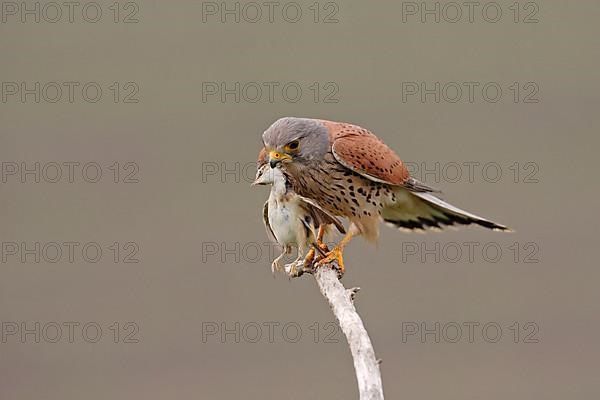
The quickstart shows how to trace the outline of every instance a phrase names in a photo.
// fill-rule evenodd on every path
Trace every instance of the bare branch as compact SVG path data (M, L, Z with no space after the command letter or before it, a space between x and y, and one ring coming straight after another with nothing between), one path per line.
M311 271L316 280L322 294L327 300L347 339L353 359L358 384L360 400L383 400L383 389L379 366L381 360L376 359L374 350L371 341L360 317L353 304L354 298L360 288L345 289L339 280L337 270L328 265L316 269L316 271Z

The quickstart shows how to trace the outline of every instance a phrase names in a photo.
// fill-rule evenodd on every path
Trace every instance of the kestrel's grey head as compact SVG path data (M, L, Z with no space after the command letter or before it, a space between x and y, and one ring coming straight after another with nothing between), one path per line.
M322 159L325 154L329 151L330 147L328 130L320 121L306 118L285 117L278 120L274 123L264 132L262 137L266 149L268 153L271 166L275 166L280 163L286 163L295 162L305 164L314 159Z

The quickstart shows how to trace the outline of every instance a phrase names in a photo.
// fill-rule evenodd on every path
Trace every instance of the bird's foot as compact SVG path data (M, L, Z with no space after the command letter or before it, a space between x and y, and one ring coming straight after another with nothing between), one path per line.
M302 276L305 272L305 260L300 259L285 265L285 271L287 274L289 278L294 278Z
M321 255L326 256L330 251L328 247L325 243L320 240L317 240L316 243L317 247L320 249L319 252Z
M312 266L313 262L315 258L315 252L316 252L314 247L311 247L303 261L304 267L304 269L310 269Z
M303 265L303 269L305 273L313 273L315 270L315 262L326 257L330 250L326 244L321 242L316 241L310 249L304 259Z
M273 261L271 265L271 271L274 276L275 272L280 272L285 269L284 268L281 264L279 258Z
M336 246L327 253L325 257L317 261L315 267L316 268L336 261L336 263L332 264L332 267L336 269L338 273L338 278L340 278L344 275L345 269L343 258L343 247Z

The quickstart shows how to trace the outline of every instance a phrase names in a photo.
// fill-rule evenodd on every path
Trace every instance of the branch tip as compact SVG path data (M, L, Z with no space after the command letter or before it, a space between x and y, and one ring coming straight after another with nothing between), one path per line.
M354 287L346 290L349 295L352 302L353 300L354 302L356 294L360 291L360 287Z

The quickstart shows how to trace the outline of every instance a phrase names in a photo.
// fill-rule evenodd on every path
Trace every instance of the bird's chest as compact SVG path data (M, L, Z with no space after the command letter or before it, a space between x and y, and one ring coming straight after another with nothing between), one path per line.
M284 198L269 198L269 210L268 217L271 228L277 240L281 244L295 244L297 241L298 233L302 228L301 223L302 211L296 202L288 200Z
M344 167L329 156L322 163L317 164L297 175L297 192L316 201L321 207L333 215L352 218L369 217L377 215L390 192L387 186L367 179L360 175Z

